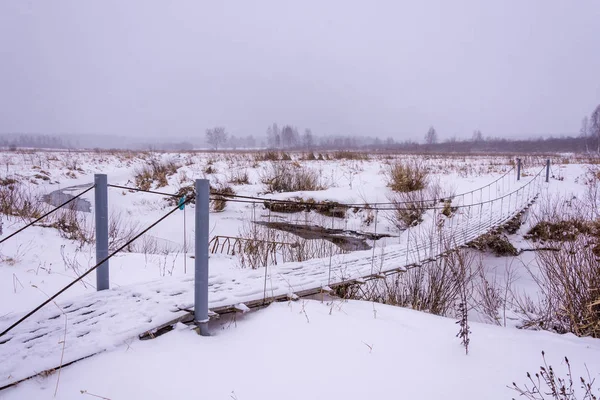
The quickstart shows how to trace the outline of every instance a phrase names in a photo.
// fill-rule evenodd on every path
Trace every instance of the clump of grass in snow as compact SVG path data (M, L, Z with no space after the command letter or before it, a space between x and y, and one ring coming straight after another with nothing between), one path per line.
M267 192L288 192L322 190L326 188L320 183L318 174L314 171L301 166L295 166L289 163L283 162L271 162L267 169L263 174L261 178Z
M150 190L152 185L156 181L157 183L156 188L164 187L168 185L168 177L175 174L179 168L179 164L171 160L164 161L154 158L147 161L147 164L140 168L136 169L134 177L136 186L142 190Z
M420 163L415 161L413 162L397 162L389 167L387 172L388 184L393 191L398 192L410 192L424 189L427 185L428 177L428 172L426 167Z

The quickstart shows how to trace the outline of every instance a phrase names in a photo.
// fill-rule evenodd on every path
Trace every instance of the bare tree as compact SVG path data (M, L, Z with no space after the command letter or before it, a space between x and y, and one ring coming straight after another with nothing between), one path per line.
M307 150L312 150L314 144L314 140L311 129L306 128L302 140L303 147Z
M298 139L299 135L296 128L289 125L285 125L281 131L281 140L282 146L287 148L291 148L295 147L298 143Z
M596 138L598 143L597 144L597 150L600 155L600 105L598 105L592 114L590 119L589 128L589 132L591 136Z
M228 135L224 127L214 127L206 130L206 139L207 143L211 145L217 151L220 146L226 143Z
M588 136L589 126L588 122L588 118L586 115L582 120L580 131L580 137L582 137L584 138Z
M280 131L277 124L275 122L273 125L268 127L267 130L267 142L269 147L272 148L279 148L281 143L281 138Z
M245 138L246 147L251 148L257 147L256 146L256 140L253 135L250 135Z
M238 146L238 145L241 141L240 139L233 135L231 135L228 139L228 140L230 143L230 148L233 148L231 149L236 150Z
M481 131L479 130L475 130L473 133L472 141L478 143L483 141L483 136Z
M434 144L438 142L438 138L437 133L433 126L431 126L428 131L425 137L425 143L429 145Z

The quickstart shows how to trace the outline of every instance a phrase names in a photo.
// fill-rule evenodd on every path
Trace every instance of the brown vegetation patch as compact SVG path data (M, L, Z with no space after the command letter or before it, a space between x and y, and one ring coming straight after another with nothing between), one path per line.
M506 235L496 232L494 233L488 233L483 235L469 243L469 247L482 251L491 251L495 255L499 257L504 256L514 256L518 255L517 249L511 244Z
M388 185L394 192L411 192L421 190L427 186L428 176L428 172L426 168L423 164L416 162L409 163L405 162L397 162L391 166L387 172L388 181Z

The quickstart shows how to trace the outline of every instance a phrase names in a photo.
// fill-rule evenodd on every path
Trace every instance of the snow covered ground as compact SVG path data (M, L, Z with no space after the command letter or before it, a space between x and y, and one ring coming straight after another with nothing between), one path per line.
M585 364L594 378L600 378L600 341L544 332L523 331L481 324L472 324L470 353L466 356L456 337L457 327L454 320L400 308L357 301L322 302L314 300L292 303L276 303L263 310L245 316L237 321L224 321L212 328L214 336L204 339L184 325L154 340L129 342L109 352L98 355L62 369L56 399L93 399L92 395L113 399L185 399L190 398L263 400L323 398L364 399L405 398L414 399L507 399L518 396L506 385L526 383L526 372L536 372L541 362L541 351L545 350L549 363L563 376L566 372L563 357L569 357L575 377L586 376ZM0 393L1 399L52 399L59 379L56 373L48 377L34 379Z
M545 349L554 366L566 355L578 369L586 362L591 371L600 372L597 340L472 324L472 349L466 357L455 336L458 330L454 320L372 303L339 302L329 305L311 301L276 305L214 329L215 337L201 339L184 327L153 341L124 343L121 347L62 369L58 398L83 398L94 393L111 399L132 398L189 398L191 393L201 396L203 387L209 398L296 398L315 397L378 398L405 395L415 398L509 398L516 395L504 387L513 381L524 382L525 371L533 371L541 362L540 351ZM371 156L369 160L337 160L307 161L294 154L296 164L316 171L327 190L308 192L265 194L261 179L269 163L255 160L254 154L176 154L5 152L0 154L1 178L19 178L38 194L92 182L94 173L106 173L110 184L133 186L135 171L152 159L173 160L183 165L159 191L173 193L196 178L207 177L215 187L226 183L236 172L247 172L249 184L231 184L237 194L284 199L296 196L347 203L387 202L390 192L383 173L395 156ZM0 318L26 312L96 263L94 247L63 239L54 228L33 227L0 245ZM120 288L168 277L192 277L193 206L179 212L151 231L149 237L166 251L122 253L111 260L111 286ZM272 218L282 221L305 221L356 230L392 233L393 238L378 240L377 247L398 243L402 235L385 215L378 215L378 225L365 223L366 212L349 213L345 219L323 217L312 212L302 216L272 213L244 203L229 203L223 212L211 214L211 235L238 236L250 220ZM422 159L445 190L460 193L488 184L512 168L510 157L447 157L429 157ZM120 216L124 223L145 227L171 209L159 195L109 189L110 211ZM587 189L583 178L588 166L569 157L553 156L552 181L544 190L544 196L583 197ZM485 273L503 280L507 265L515 265L517 288L535 296L535 285L523 266L535 263L533 252L514 258L483 256ZM0 392L0 398L52 398L56 383L57 373ZM210 269L232 276L243 275L238 257L218 254L210 257ZM95 277L94 273L60 297L61 302L95 291ZM544 157L525 157L524 173L531 176L541 168ZM21 219L3 219L4 237L25 224ZM519 234L510 238L518 249L530 246ZM84 196L93 203L93 191ZM205 173L208 165L217 172ZM528 222L518 233L525 233ZM90 227L93 217L87 213ZM474 320L485 320L476 314Z

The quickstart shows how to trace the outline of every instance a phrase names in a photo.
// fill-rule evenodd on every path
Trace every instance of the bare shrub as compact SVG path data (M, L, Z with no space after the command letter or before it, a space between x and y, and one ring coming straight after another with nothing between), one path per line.
M586 174L584 182L587 186L587 189L585 193L585 201L590 217L596 219L600 218L600 166L594 165L589 168Z
M393 205L394 210L388 218L398 229L403 230L419 224L423 221L423 216L428 209L436 205L438 199L442 197L442 189L438 182L430 182L427 188L415 191L394 193L387 197Z
M0 184L0 213L10 216L18 217L24 220L35 219L41 217L49 207L37 197L31 188L13 179L7 179L2 182L8 184L4 185ZM94 242L94 234L92 228L87 222L85 213L77 211L74 202L58 210L41 221L40 226L45 227L49 227L57 229L61 237L78 243L79 247Z
M538 286L541 298L539 302L535 303L528 299L520 301L520 310L524 320L524 327L532 327L555 331L559 333L571 332L578 336L585 336L600 337L600 277L599 258L593 252L594 243L590 237L581 235L572 241L562 242L559 251L537 251L539 271L528 270Z
M143 167L136 169L134 177L136 186L142 190L149 190L154 182L157 182L156 187L158 188L163 187L168 185L168 177L177 173L177 169L181 166L173 160L168 160L164 161L155 157L151 157Z
M535 301L525 296L518 297L517 302L523 321L524 327L550 330L561 333L570 332L578 336L600 337L600 267L600 248L600 224L596 221L590 221L585 203L576 198L555 198L541 204L539 213L535 215L534 226L526 237L535 243L538 270L527 268L530 274L538 286L539 300Z
M488 278L485 273L484 268L479 268L479 276L476 282L474 296L474 307L481 316L489 323L502 326L506 326L507 320L506 312L511 302L513 294L512 289L513 285L516 280L515 270L511 262L504 270L504 281L502 282L494 275L493 279Z
M514 256L518 255L518 251L509 240L507 236L500 232L496 231L487 233L480 236L476 239L469 243L469 247L485 252L489 251L498 257L509 256Z
M18 217L25 220L39 218L45 211L47 206L38 199L31 187L26 185L22 182L12 178L0 179L0 213L10 216Z
M462 302L463 297L468 299L472 297L473 285L479 266L475 264L473 255L463 249L459 249L438 260L410 269L406 273L401 273L376 281L367 282L359 293L355 293L355 298L415 309L421 311L425 311L436 315L451 316L459 311L458 305Z
M427 186L428 176L429 174L425 165L416 161L411 162L397 162L391 165L387 172L388 185L394 192L409 192L421 190Z
M136 235L139 230L139 224L137 221L125 220L120 212L111 212L109 219L109 228L108 232L109 242L109 251L112 252L130 241ZM126 248L124 250L132 253L133 250L132 243Z
M326 188L320 182L318 174L314 171L297 165L295 166L289 163L283 162L271 162L268 168L261 176L261 181L265 186L265 190L270 193L275 192L288 192L322 190Z
M428 200L423 191L416 191L412 192L396 193L390 198L394 208L393 215L391 219L398 229L403 230L419 224L423 221L423 216L425 212L432 204L425 201Z
M170 253L176 253L184 249L178 246L174 246L174 243L164 239L157 238L150 235L146 234L141 236L142 237L132 243L131 247L128 247L128 251L137 253L141 253L145 255L147 262L148 255L160 255L164 256Z
M249 184L249 178L248 174L246 170L237 170L233 172L232 172L228 180L230 182L229 183L241 185L244 184Z
M212 211L216 212L220 212L224 211L227 203L227 199L235 195L235 191L229 186L223 186L213 189L211 187L211 192L212 198L210 203Z
M74 207L65 206L50 216L50 223L42 226L52 227L58 230L61 237L66 239L75 241L79 246L80 248L87 244L95 242L95 235L92 226L88 223L84 213L75 210Z
M542 352L543 365L539 367L539 371L532 375L528 371L526 375L528 382L521 387L514 382L508 388L513 390L526 399L531 400L542 400L546 399L563 400L597 400L598 396L594 394L594 387L595 379L590 374L586 366L587 377L580 376L578 382L579 390L576 389L573 380L573 372L568 358L564 356L564 360L567 370L565 375L558 374L553 367L547 363L544 350Z

